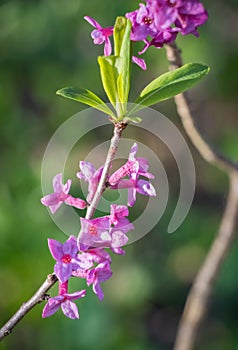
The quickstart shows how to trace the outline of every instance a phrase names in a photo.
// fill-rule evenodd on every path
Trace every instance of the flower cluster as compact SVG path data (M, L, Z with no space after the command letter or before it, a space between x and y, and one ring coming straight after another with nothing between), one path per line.
M183 35L192 34L199 36L197 28L205 23L208 17L208 14L199 0L147 0L146 4L140 4L140 8L137 10L126 14L126 17L132 22L131 40L136 41L145 41L145 48L139 53L142 53L146 51L148 47L153 46L160 48L165 44L171 43L175 40L178 33ZM149 36L151 39L147 40Z
M141 3L138 9L132 12L127 13L126 17L130 20L132 25L131 36L131 41L143 41L145 44L143 49L138 54L142 54L151 46L158 48L162 48L164 44L168 44L174 42L179 32L183 35L192 34L196 36L199 36L197 28L205 23L208 18L208 14L201 2L198 0L146 0L145 4ZM87 16L84 18L96 28L91 34L95 44L101 44L105 42L104 55L108 57L111 53L111 46L109 38L113 33L113 27L103 28L93 19ZM146 66L144 60L135 56L133 56L131 60L145 70Z
M79 317L77 306L72 300L78 299L84 297L86 293L85 289L76 292L71 294L68 293L68 282L71 277L78 277L85 280L88 286L92 285L94 293L98 296L99 300L103 300L104 294L100 284L108 279L112 276L111 265L112 260L110 254L104 249L109 248L113 253L123 255L126 253L122 248L128 241L127 233L135 228L128 218L129 211L127 206L112 204L110 210L110 214L105 216L89 219L80 217L81 227L78 237L70 236L68 240L63 244L53 239L48 240L49 249L55 261L54 272L59 281L59 292L57 296L49 299L43 311L43 317L47 317L53 315L60 307L65 315L70 318L74 319ZM106 179L106 186L111 189L125 188L128 189L128 206L134 206L137 192L144 195L151 196L156 196L155 190L149 180L155 177L147 171L149 166L148 161L144 158L137 158L136 155L138 148L136 142L132 147L129 154L128 161L121 167ZM92 164L83 160L79 165L81 171L77 173L77 177L88 182L88 189L87 202L81 199L72 197L69 193L71 180L68 180L65 185L62 182L62 174L57 174L53 180L54 193L48 195L42 198L42 203L48 207L54 214L63 202L64 203L82 209L92 202L102 174L103 166L96 170ZM141 179L141 175L148 180Z

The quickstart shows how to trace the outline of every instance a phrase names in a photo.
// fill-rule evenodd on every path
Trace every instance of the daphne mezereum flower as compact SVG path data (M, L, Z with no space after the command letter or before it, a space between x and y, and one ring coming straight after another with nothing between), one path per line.
M91 36L93 38L94 44L100 44L98 45L105 43L104 48L104 55L106 56L110 56L112 51L112 48L111 43L109 37L114 34L113 33L113 26L102 28L100 24L94 19L88 16L85 16L84 19L90 23L96 29L92 31ZM141 69L146 70L146 64L144 60L135 56L132 56L132 62L138 65Z
M73 206L79 209L84 209L87 205L87 203L83 200L79 198L75 198L69 194L69 191L71 186L72 180L68 180L65 185L62 182L62 174L60 173L55 176L53 180L53 185L54 193L47 195L42 198L41 199L42 204L49 207L50 211L54 214L59 208L62 204L63 203Z
M128 224L124 226L116 227L111 227L111 221L109 216L105 216L103 217L97 218L89 220L90 219L80 218L81 226L80 236L79 241L79 247L81 251L85 250L86 251L91 248L108 248L115 249L120 248L126 244L128 240L126 233L133 228L133 225Z
M128 233L127 232L134 229L134 225L131 223L127 217L129 215L129 211L127 206L123 205L119 205L113 204L111 205L110 216L110 220L115 230L120 228L124 233Z
M186 1L181 1L181 3L178 9L178 14L177 18L175 22L175 26L180 29L180 33L183 35L192 34L198 37L199 35L197 28L202 25L206 22L208 18L208 14L201 2L197 0L188 0Z
M148 172L148 166L149 168L148 160L144 158L136 157L136 154L138 150L138 146L135 142L130 150L128 160L125 165L121 167L109 177L108 183L110 188L115 189L128 189L128 206L132 207L135 203L136 199L136 194L138 193L149 196L156 196L156 192L153 186L149 181L138 178L141 176L145 177L148 179L153 179L154 175ZM128 178L124 177L130 177Z
M65 282L72 276L72 271L76 270L80 268L82 269L89 268L94 264L88 260L82 259L78 253L78 248L76 238L72 235L66 242L62 244L62 243L53 239L48 239L48 245L52 256L56 261L54 268L54 272L57 277L61 283Z
M88 188L87 203L91 203L92 200L96 191L102 174L103 168L103 166L99 168L96 170L92 163L84 161L80 161L79 166L79 167L81 171L77 173L77 177L83 180L88 183Z
M85 16L84 19L92 25L96 29L92 31L91 36L94 42L94 44L99 44L105 43L104 48L104 55L106 56L110 56L112 51L111 43L109 38L113 33L113 26L108 27L104 28L94 19L88 16Z
M94 293L98 296L99 300L101 300L104 298L104 294L100 284L101 283L107 280L112 276L112 272L110 266L110 264L106 261L99 264L93 269L88 272L87 279L87 284L90 285L92 284Z
M148 172L147 171L149 167L148 160L144 158L139 158L141 157L136 158L136 154L138 150L138 146L137 143L134 143L129 153L128 161L121 167L110 176L108 181L110 186L116 186L119 182L120 180L126 176L128 176L133 179L137 179L141 175L150 179L154 179L154 175Z
M160 49L165 44L173 42L179 32L183 35L192 34L198 36L197 28L205 23L208 18L207 12L202 4L199 0L147 0L145 4L140 4L138 9L125 15L132 22L131 41L144 41L146 45L140 53L144 53L149 46L154 46Z
M68 289L68 281L64 283L59 283L59 295L55 297L50 298L45 306L43 310L42 317L45 318L51 316L61 307L62 311L66 317L73 319L78 319L79 317L78 309L76 304L71 301L76 299L83 298L86 294L86 290L83 290L70 294L67 293Z

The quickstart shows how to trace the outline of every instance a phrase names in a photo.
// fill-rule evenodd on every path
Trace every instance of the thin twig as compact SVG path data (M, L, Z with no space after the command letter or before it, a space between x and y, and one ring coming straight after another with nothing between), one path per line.
M101 197L106 187L106 180L107 180L111 165L117 151L121 136L122 131L126 128L126 124L122 123L116 123L114 127L114 134L112 138L105 162L102 174L97 190L91 203L87 210L87 212L85 218L87 219L91 219L97 207Z
M48 299L47 298L46 292L58 281L57 277L53 274L49 274L44 282L37 291L27 302L23 303L21 307L18 310L8 321L0 330L0 340L1 340L12 332L12 330L21 320L32 308L44 300Z
M227 200L226 206L218 233L206 258L194 282L186 302L184 312L180 322L176 339L174 350L192 350L196 337L198 329L206 313L208 301L212 291L214 280L218 274L227 252L231 246L235 232L238 210L238 173L234 172L231 177L230 184L230 188Z
M175 341L174 350L192 350L195 342L199 326L204 318L207 311L207 306L210 294L211 294L214 282L219 272L221 266L234 238L238 212L238 165L209 145L198 130L195 125L188 99L187 94L178 94L175 98L178 113L181 118L184 128L191 141L204 159L208 162L216 166L226 172L229 177L230 183L230 188L225 208L219 229L217 235L203 264L199 271L187 298L185 307L178 329L177 335ZM182 65L181 53L176 44L166 45L167 56L170 66L170 70L174 70Z

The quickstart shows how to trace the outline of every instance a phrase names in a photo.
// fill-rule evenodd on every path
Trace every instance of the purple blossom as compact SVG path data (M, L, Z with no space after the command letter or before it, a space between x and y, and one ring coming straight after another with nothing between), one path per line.
M208 14L203 5L197 0L188 0L182 2L181 5L178 10L178 14L177 18L175 22L176 27L180 28L181 30L180 31L182 35L192 34L198 37L199 35L197 28L202 25L206 22L208 18Z
M62 311L66 317L73 319L78 319L79 317L78 309L76 304L71 301L73 300L83 298L86 294L86 290L83 290L70 294L67 293L68 286L67 282L63 284L59 284L59 295L55 297L50 298L45 306L43 310L42 317L45 318L51 316L61 307Z
M68 180L65 185L62 182L62 173L60 173L55 176L53 180L53 185L54 193L47 195L42 198L41 199L42 204L49 207L50 211L54 214L59 208L62 204L63 203L73 206L80 209L84 209L87 205L87 203L83 200L79 198L75 198L68 194L71 186L72 180Z
M131 169L130 172L130 177L133 178L138 178L140 174L141 175L145 177L150 179L154 179L154 175L148 172L147 171L149 167L149 164L147 159L138 157L139 158L136 158L136 154L138 150L138 146L137 143L134 143L130 150L129 155L128 161L130 164Z
M143 50L139 54L144 53L148 47L153 46L160 48L165 44L173 42L180 31L182 35L193 34L198 37L197 28L205 23L208 18L208 14L199 0L147 0L145 4L140 4L138 9L125 15L132 22L131 41L144 41L145 45Z
M89 255L94 262L98 264L106 261L111 264L112 260L109 253L102 248L95 248L87 251L87 253L83 253Z
M101 283L107 280L112 276L112 272L110 268L110 264L107 261L100 263L98 266L88 272L87 279L87 284L90 285L92 284L94 293L98 296L99 300L101 300L104 298L104 294L100 284Z
M113 26L105 28L102 28L98 22L92 18L88 16L85 16L84 19L88 21L94 28L96 28L91 34L92 39L93 37L94 44L103 44L105 41L104 51L104 55L106 56L110 56L112 51L112 48L111 43L109 38L113 33ZM132 56L132 62L133 62L138 65L141 69L146 70L146 65L144 60L135 56Z
M65 282L69 279L71 275L73 270L78 270L76 269L80 268L84 269L93 266L89 264L89 261L86 261L78 256L78 248L76 238L72 235L63 245L62 243L52 239L48 239L48 245L53 258L57 261L54 267L54 272L58 278L61 283Z
M81 217L81 229L80 233L79 244L80 250L89 251L87 250L94 247L101 248L108 248L115 249L119 248L127 243L128 239L125 233L126 233L131 229L135 227L127 221L125 226L111 227L111 221L109 216L105 216L103 217L90 220Z
M110 221L108 216L105 216L100 218L96 218L91 220L83 218L80 218L81 224L81 228L79 242L81 251L82 250L87 250L91 247L103 247L107 246L111 239L109 232L110 230Z
M124 205L120 205L112 204L111 206L110 219L111 223L114 227L115 230L114 231L119 229L123 231L124 235L125 234L129 231L134 229L134 225L126 218L129 214L129 212L128 207Z
M99 264L103 262L108 262L110 265L112 261L110 254L102 248L93 248L95 249L90 249L85 252L81 252L81 255L79 256L83 256L83 259L89 263L88 267L83 269L82 268L78 268L77 270L72 271L72 276L83 278L87 278L88 274L88 270L95 264L93 263Z
M92 31L91 36L94 41L94 44L99 44L105 43L104 48L104 55L106 56L110 56L111 54L112 49L111 44L109 37L113 34L113 26L102 28L100 24L95 20L92 18L88 16L85 16L84 19L92 25L96 29Z
M127 18L132 22L131 39L133 41L141 41L145 39L149 36L153 36L153 35L155 31L153 18L153 14L149 15L149 11L144 4L140 4L140 9L126 14L126 18Z
M96 191L102 174L103 168L103 166L96 170L92 163L84 161L80 161L79 166L79 167L81 171L77 173L77 177L83 180L88 183L88 190L87 203L91 203L92 200Z
M129 215L129 211L127 207L128 206L112 204L111 206L110 219L111 223L116 227L123 225L126 223L129 223L129 220L124 217L127 217Z
M156 196L156 192L153 186L150 182L145 180L139 179L139 175L145 177L149 179L153 179L154 175L148 172L148 166L149 168L148 160L144 158L137 158L136 154L138 150L138 146L135 142L130 150L127 163L120 168L114 173L109 177L109 186L113 189L124 188L128 188L128 206L132 206L135 204L137 192L144 195L152 196ZM129 177L129 179L124 179L125 175Z
M109 183L112 187L113 186L117 185L122 178L126 176L128 176L133 179L134 179L138 178L140 174L141 175L145 177L153 179L155 177L152 174L147 172L147 171L149 167L148 160L144 158L136 158L136 154L138 150L138 146L135 142L130 150L128 160L125 165L121 167L109 177Z
M82 218L80 219L81 221L81 230L79 242L80 242L80 248L83 250L88 250L89 248L96 247L104 248L107 247L111 247L116 240L115 235L113 237L111 234L110 218L109 216L105 216L103 217L102 217L90 220Z

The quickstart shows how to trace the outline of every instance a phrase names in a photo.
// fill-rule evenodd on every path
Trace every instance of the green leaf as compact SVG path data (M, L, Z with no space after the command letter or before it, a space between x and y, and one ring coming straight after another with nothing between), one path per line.
M98 61L100 68L101 77L104 89L110 101L116 110L117 100L118 102L117 86L118 72L116 67L115 66L116 57L114 56L98 56Z
M121 121L126 114L127 104L130 86L130 40L131 22L124 17L117 17L114 28L114 47L115 55L109 56L98 56L98 62L100 67L100 71L102 83L109 100L117 112L117 120Z
M101 111L110 116L115 117L115 116L112 110L95 94L89 90L80 88L67 87L62 89L61 89L56 92L57 95L60 95L69 99L86 104L87 105L95 108Z
M115 21L113 33L114 45L114 52L115 56L120 56L120 53L123 40L126 28L127 21L125 17L117 17L116 21Z
M196 63L189 63L173 71L165 73L154 80L145 87L135 102L137 105L130 112L130 114L143 108L146 106L150 106L159 102L170 98L174 96L187 90L197 83L200 79L208 73L210 69L208 66Z
M115 63L117 63L118 74L119 73L117 82L118 94L120 100L123 104L127 104L128 98L130 87L130 77L131 55L131 43L130 38L131 26L131 22L123 17L119 17L124 20L124 27L125 27L121 44L119 56L119 60Z

